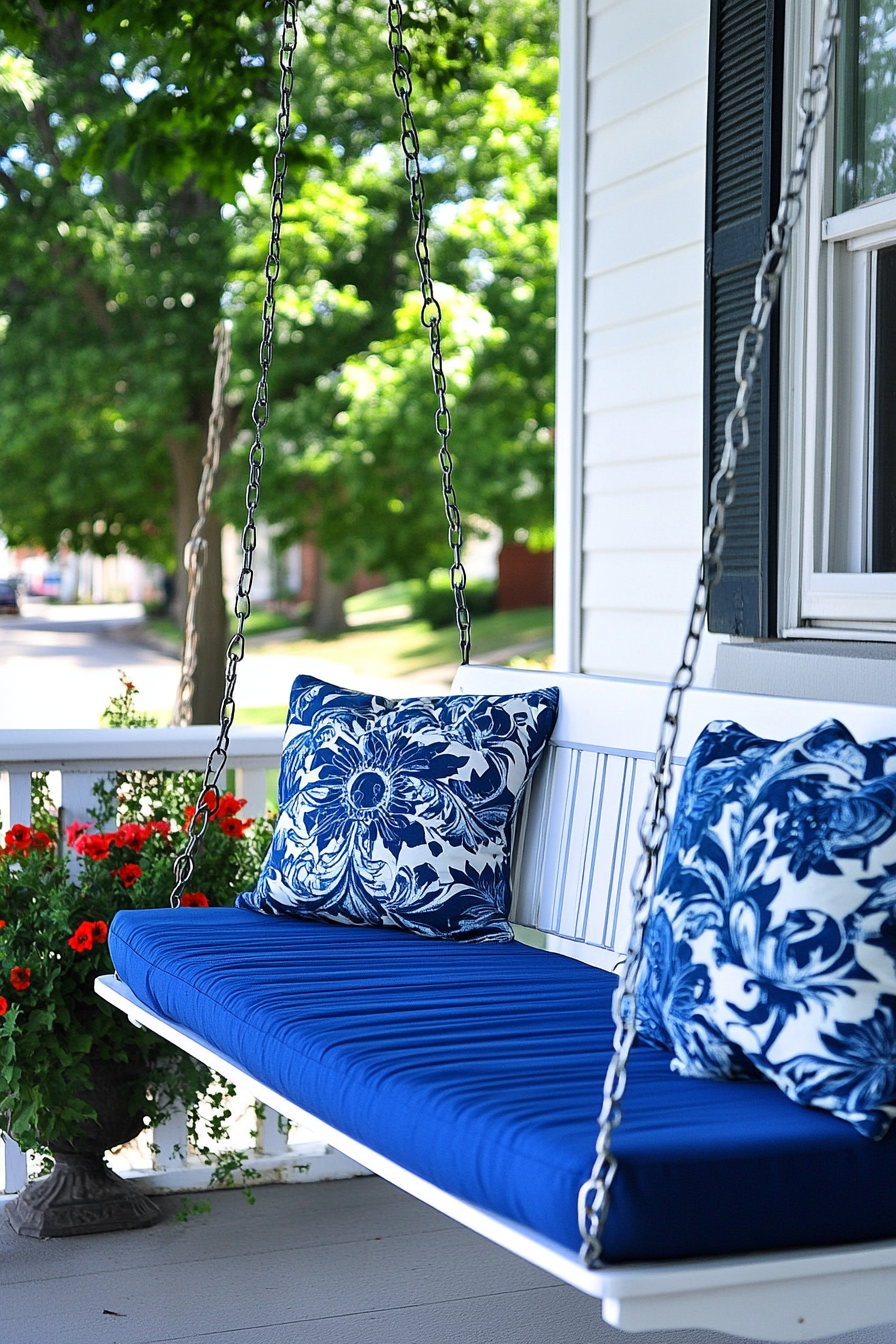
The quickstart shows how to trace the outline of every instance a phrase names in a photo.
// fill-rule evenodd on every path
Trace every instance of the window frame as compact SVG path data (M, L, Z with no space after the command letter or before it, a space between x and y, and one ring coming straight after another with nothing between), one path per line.
M857 572L858 564L867 563L871 457L869 426L873 412L874 316L872 277L876 247L896 244L896 195L883 197L833 216L834 99L819 136L807 189L806 207L793 235L792 263L782 289L781 320L779 633L781 637L896 641L896 573ZM806 5L788 5L785 45L784 164L797 133L795 102L817 41L821 6L815 1ZM836 459L834 451L835 414L845 418L852 450ZM852 345L852 359L843 361L843 319L849 313L852 339L859 333L862 346ZM839 552L853 568L826 569Z

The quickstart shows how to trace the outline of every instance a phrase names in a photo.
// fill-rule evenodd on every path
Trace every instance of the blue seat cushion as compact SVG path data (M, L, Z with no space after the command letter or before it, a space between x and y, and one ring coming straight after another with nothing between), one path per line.
M576 1193L591 1169L603 1078L613 1042L609 1007L615 976L564 957L518 944L466 944L422 939L402 931L274 919L239 908L121 911L110 928L109 943L118 974L145 1005L195 1033L254 1077L332 1125L437 1185L576 1250ZM896 1132L873 1144L826 1112L795 1106L770 1082L685 1079L670 1072L671 1054L638 1044L632 1053L624 1112L615 1145L620 1163L605 1240L606 1261L657 1260L864 1241L896 1236Z

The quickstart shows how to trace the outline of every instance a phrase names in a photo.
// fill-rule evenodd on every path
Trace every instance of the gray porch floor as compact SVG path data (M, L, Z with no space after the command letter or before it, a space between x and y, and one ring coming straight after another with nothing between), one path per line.
M377 1179L362 1178L315 1184L261 1187L253 1208L238 1191L212 1193L212 1213L175 1222L180 1198L161 1198L165 1220L147 1231L38 1242L16 1237L4 1222L0 1231L0 1344L477 1344L625 1344L722 1344L731 1338L696 1330L634 1336L620 1334L602 1322L598 1305ZM896 1344L896 1327L887 1327L839 1337L843 1344Z

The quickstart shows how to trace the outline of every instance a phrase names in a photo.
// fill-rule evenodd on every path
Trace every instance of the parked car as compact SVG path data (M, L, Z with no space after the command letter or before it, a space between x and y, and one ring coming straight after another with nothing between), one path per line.
M20 610L17 585L13 581L5 580L0 580L0 614L18 615Z

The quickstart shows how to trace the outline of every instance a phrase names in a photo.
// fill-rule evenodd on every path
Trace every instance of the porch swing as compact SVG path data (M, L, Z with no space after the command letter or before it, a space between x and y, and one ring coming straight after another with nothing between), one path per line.
M515 697L560 687L559 712L550 743L516 819L513 858L513 943L422 938L398 929L260 916L251 909L178 909L120 913L109 932L117 974L97 980L99 995L397 1186L594 1298L601 1298L604 1319L628 1331L703 1326L760 1339L805 1339L896 1319L896 1134L874 1144L841 1119L793 1101L765 1081L675 1077L668 1053L635 1043L659 867L680 766L710 720L746 720L767 749L826 718L847 718L860 742L896 734L896 710L691 690L709 590L718 576L738 454L746 446L749 399L827 93L838 22L838 0L826 0L819 53L801 98L803 124L794 163L757 278L755 310L738 343L736 402L729 416L682 660L671 686L470 665L460 517L453 491L449 417L440 347L440 311L433 290L401 0L387 0L394 87L402 105L401 138L416 228L415 242L438 407L436 418L462 660L452 691L460 697ZM240 579L218 743L210 756L187 847L176 863L172 906L179 906L224 773L250 594L270 366L296 18L294 0L286 0L280 53L281 97L272 188L272 229ZM606 1074L595 1159L593 1135L602 1074ZM651 799L639 824L636 795L649 783ZM663 724L656 749L643 725ZM622 898L631 878L632 905Z

